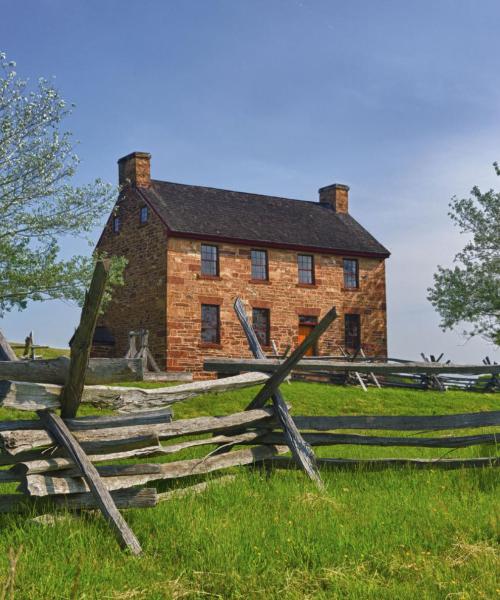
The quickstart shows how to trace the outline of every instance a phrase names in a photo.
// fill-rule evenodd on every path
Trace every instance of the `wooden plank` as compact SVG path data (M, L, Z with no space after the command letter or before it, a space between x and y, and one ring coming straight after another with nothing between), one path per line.
M115 416L102 416L94 415L72 419L67 419L65 422L71 431L79 431L119 427L125 427L167 423L172 422L172 410L169 408L152 411L148 411L131 413ZM0 431L31 430L43 430L44 428L39 419L18 419L10 421L0 421Z
M311 447L302 439L301 435L290 416L287 405L279 389L273 387L272 394L272 398L275 414L284 432L287 443L297 464L302 468L310 479L321 489L323 486L320 476L315 464L315 457ZM234 304L234 309L246 336L251 350L255 357L261 358L264 354L256 335L247 317L242 301L238 297ZM247 407L247 411L251 411L255 400ZM275 378L275 382L279 380L280 374L278 378Z
M0 361L0 380L7 380L59 384L64 384L68 377L70 359L66 357L60 357L53 359L24 360L15 362L11 361ZM125 381L138 381L143 380L143 368L141 359L111 358L90 358L85 377L85 384L94 385Z
M294 421L300 430L308 430L327 431L337 429L350 429L416 431L430 431L468 428L491 427L500 425L500 411L486 411L474 413L463 413L444 415L416 416L397 415L393 416L362 415L356 416L295 416Z
M236 444L248 444L253 442L261 436L268 432L268 430L259 429L229 436L221 435L208 438L193 440L167 445L154 445L118 453L98 455L88 455L89 460L94 463L105 462L125 458L140 458L173 454L189 448L207 445L221 444L234 446ZM38 456L34 459L16 463L8 472L23 475L71 469L75 467L74 462L68 457L46 457Z
M91 491L95 497L97 503L103 515L110 525L120 545L124 548L128 548L135 556L142 552L139 542L119 512L108 490L103 483L95 467L89 460L79 444L60 416L44 411L39 411L38 416L51 433L66 450L81 472L88 487L85 491Z
M229 390L235 390L262 384L268 380L269 375L261 373L248 373L216 380L197 381L188 384L152 389L145 389L133 387L111 386L87 386L83 387L82 402L101 408L109 408L123 412L127 412L157 408L193 398L202 394L213 393L222 393ZM0 381L0 406L22 410L33 411L47 409L57 409L60 405L60 397L62 390L62 386L51 384L14 381Z
M32 497L28 497L20 494L0 494L0 513L27 511L32 511L38 508L41 504L46 508L48 502L51 507L61 508L65 510L76 511L98 508L94 495L88 492L86 493L69 495L51 496L49 500ZM110 492L116 507L121 509L154 507L159 503L159 497L155 488L130 488Z
M447 459L443 458L427 459L397 458L371 459L351 459L329 458L319 458L317 461L319 466L326 469L334 469L357 470L361 468L369 470L382 470L390 468L409 468L424 469L428 468L445 469L477 468L486 467L500 467L500 457L481 457L479 458L463 458ZM287 457L275 457L263 461L262 466L283 469L296 469L297 467L293 460Z
M0 331L0 361L11 361L15 362L19 360L17 356L6 339L1 330Z
M369 363L344 361L336 361L319 359L311 360L303 359L296 364L293 369L298 371L307 372L323 371L328 373L345 371L350 372L357 371L361 373L372 373L381 374L392 373L403 374L407 373L444 374L458 373L471 374L500 374L500 365L462 365L431 363L406 363L402 366L398 364ZM215 357L204 359L204 370L229 373L236 372L247 372L256 371L272 373L278 370L282 365L284 361L277 359L255 359Z
M108 278L110 264L109 260L99 260L96 264L89 290L86 294L82 310L80 323L75 333L71 344L70 361L68 376L60 397L61 407L61 417L66 418L71 418L76 416L81 400L84 386L87 367L89 361L93 337Z
M191 419L177 420L168 423L162 423L145 425L74 431L75 438L81 443L88 454L107 453L130 448L133 442L142 443L141 447L152 444L151 439L157 437L163 440L186 435L220 432L227 433L236 428L245 428L251 426L266 426L273 421L274 413L273 408L265 408L222 416L199 417ZM13 455L27 452L43 446L51 446L54 442L53 437L44 429L37 430L14 430L0 431L0 449L7 454Z
M386 436L368 436L356 434L312 433L302 433L303 439L312 446L351 445L398 447L402 446L407 447L452 448L463 448L478 445L494 445L500 443L500 433L464 436L430 437L420 437L410 436L406 437ZM285 438L281 432L273 432L258 437L253 443L278 445L285 443ZM238 443L246 444L250 442L243 441Z
M209 473L215 471L232 467L253 464L271 457L279 453L284 453L288 451L288 447L260 446L205 458L163 463L120 465L109 465L96 468L103 476L101 481L108 490L127 488L138 485L143 485L151 481L174 479ZM32 496L45 496L53 494L68 494L88 492L90 488L88 482L80 477L64 476L62 472L56 476L40 474L27 475L21 487L22 491Z
M332 307L297 348L292 353L288 358L284 360L257 394L251 403L249 404L248 409L258 408L264 405L267 400L271 397L295 366L302 358L309 349L313 347L320 337L337 317L336 308ZM258 345L258 341L255 335L255 340L249 341L250 347L256 358L262 358L265 356L262 351L259 353L254 350L255 346L255 341ZM239 311L238 316L241 322L243 316L246 318L241 300L237 310L235 302L235 310ZM250 325L250 331L246 328L244 328L248 340L249 334L254 332Z

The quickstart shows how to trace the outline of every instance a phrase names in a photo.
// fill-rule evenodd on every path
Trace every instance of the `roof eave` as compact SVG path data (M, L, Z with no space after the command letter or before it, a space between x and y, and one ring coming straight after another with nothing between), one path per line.
M301 251L314 253L331 254L346 256L351 256L377 258L384 259L390 257L390 251L382 252L358 251L346 249L302 245L259 240L253 240L231 237L217 235L201 234L190 232L186 232L171 230L166 224L169 237L228 243L257 247L284 249Z

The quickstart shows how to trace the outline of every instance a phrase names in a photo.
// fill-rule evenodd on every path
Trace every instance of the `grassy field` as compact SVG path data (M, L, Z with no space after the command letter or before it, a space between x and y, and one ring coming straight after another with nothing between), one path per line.
M47 346L47 347L35 348L36 356L40 358L47 359L56 358L60 356L69 356L70 352L70 348L55 348ZM24 343L16 342L9 342L16 355L20 358L24 357L23 356L25 346Z
M493 469L448 471L404 469L380 472L323 472L327 490L321 493L298 472L276 472L268 476L252 469L235 470L235 479L223 486L214 486L201 494L170 501L152 509L127 511L125 516L143 545L144 555L136 559L119 550L111 533L97 512L81 517L69 516L49 528L31 523L29 514L0 516L0 588L7 580L9 570L8 549L19 551L14 598L149 599L189 598L290 599L474 599L500 597L498 540L499 476ZM282 386L294 414L437 414L500 409L500 396L455 392L445 393L370 389L367 394L357 389L300 383ZM244 390L217 396L206 396L175 405L175 418L234 412L243 409L256 390ZM471 456L496 452L495 447L452 451L336 447L318 449L318 455L337 457L404 456ZM183 457L201 456L211 448L184 451ZM11 418L15 413L1 409L0 418ZM15 486L4 484L4 491L12 492Z

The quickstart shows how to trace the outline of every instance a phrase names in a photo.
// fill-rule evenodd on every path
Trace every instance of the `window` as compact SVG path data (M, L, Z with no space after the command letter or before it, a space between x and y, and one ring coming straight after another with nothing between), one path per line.
M119 216L114 216L112 225L114 234L115 233L119 233L121 226L121 221Z
M217 344L220 343L220 319L219 306L215 305L201 304L201 338L202 342L213 343Z
M298 277L299 283L306 284L314 284L314 265L313 256L309 255L302 255L298 254Z
M344 316L345 332L345 344L346 348L358 350L361 344L361 337L360 314L347 314Z
M252 312L252 316L253 328L260 344L264 346L270 346L270 313L269 309L259 308L254 308Z
M142 206L140 209L140 223L143 224L147 223L148 219L148 207L146 206Z
M358 262L356 259L344 259L343 261L344 283L344 287L352 289L359 287L359 283Z
M255 280L268 280L268 264L267 251L263 250L251 250L251 278Z
M219 276L219 269L218 248L217 246L202 244L201 247L201 272L203 275L214 276Z

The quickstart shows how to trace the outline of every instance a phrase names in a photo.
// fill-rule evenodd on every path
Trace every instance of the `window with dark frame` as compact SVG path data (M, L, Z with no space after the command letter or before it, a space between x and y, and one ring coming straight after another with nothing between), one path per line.
M304 284L314 284L314 261L312 255L305 255L299 254L297 258L298 264L298 277L299 283Z
M148 207L146 206L142 206L140 209L140 223L143 224L147 223L148 219Z
M121 226L121 221L119 216L115 216L114 215L112 225L114 234L115 233L119 233Z
M252 322L253 328L258 339L261 345L266 346L270 346L270 310L263 308L253 308L252 313Z
M220 343L220 307L217 305L201 304L201 341L203 342L216 344Z
M251 278L255 280L268 280L268 258L266 250L251 250Z
M350 289L355 289L359 287L359 279L358 260L354 259L344 259L343 261L344 283L344 287Z
M211 276L219 276L219 266L218 247L213 245L201 244L201 274Z
M346 348L357 350L361 347L361 333L360 314L347 314L344 316L345 334L345 344Z

